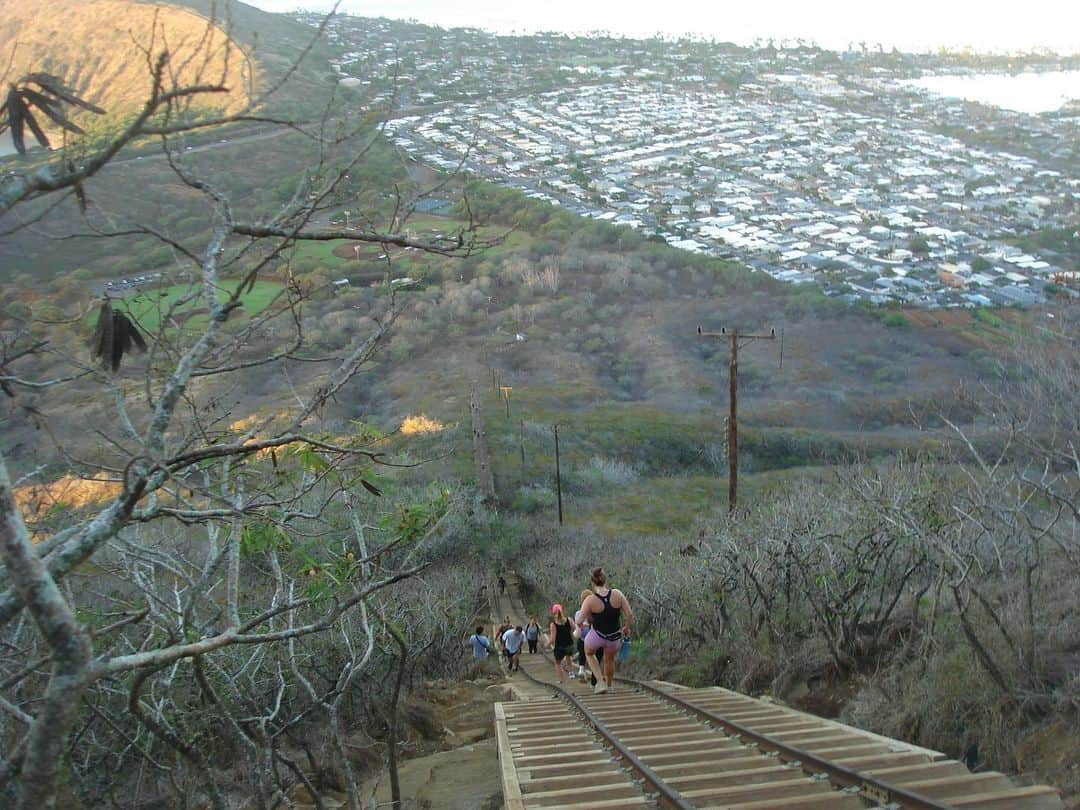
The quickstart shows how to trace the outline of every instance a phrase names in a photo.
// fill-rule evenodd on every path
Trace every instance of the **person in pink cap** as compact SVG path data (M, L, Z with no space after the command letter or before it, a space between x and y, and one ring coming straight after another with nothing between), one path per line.
M573 627L572 621L564 615L562 604L556 603L551 606L552 618L549 627L548 644L553 648L554 665L559 682L564 683L569 672L572 667L571 656L574 650Z

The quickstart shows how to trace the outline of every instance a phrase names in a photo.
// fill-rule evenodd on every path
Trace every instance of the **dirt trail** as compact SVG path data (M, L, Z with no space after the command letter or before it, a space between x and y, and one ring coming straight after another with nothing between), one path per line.
M478 672L472 680L429 682L411 694L400 710L406 737L402 742L399 772L403 810L499 810L503 805L501 775L494 733L494 703L514 699L512 688L518 686L490 661L485 672ZM391 808L391 798L388 772L384 769L364 782L361 788L363 806ZM347 806L347 797L342 794L324 795L323 803L326 808L336 810ZM299 791L294 797L297 807L306 810L315 806L303 801ZM476 619L490 630L494 617L483 616ZM462 655L470 654L463 645Z
M407 761L400 767L399 772L403 799L412 801L405 806L416 809L463 810L498 810L502 805L502 793L497 750L495 740L490 738L479 743ZM375 795L378 807L390 806L390 788L387 778L384 774Z
M410 703L432 709L431 725L443 732L439 744L448 749L408 759L399 765L399 777L404 807L410 810L498 810L503 805L498 752L494 736L494 702L512 698L508 681L504 673L491 667L490 674L466 682L430 684L410 697ZM365 794L374 797L378 808L390 807L391 795L388 775L385 770L366 785ZM481 617L477 620L490 627L495 617ZM407 720L409 712L407 708L403 713Z

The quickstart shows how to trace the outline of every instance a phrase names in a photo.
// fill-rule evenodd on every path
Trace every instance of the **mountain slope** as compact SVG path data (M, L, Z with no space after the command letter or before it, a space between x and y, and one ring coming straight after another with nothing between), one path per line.
M281 14L268 13L242 2L217 0L176 0L206 17L216 15L233 38L242 44L259 66L262 90L274 85L287 75L289 81L263 101L261 109L264 114L294 119L306 119L323 113L326 100L336 81L329 68L329 61L337 51L325 36L317 37L317 30Z
M189 8L203 16L225 21L224 26L230 35L250 51L264 73L267 83L271 83L283 76L301 57L306 47L311 49L290 77L288 94L296 97L315 82L323 89L319 97L324 97L329 84L325 80L330 74L327 61L331 47L324 37L313 41L317 33L315 29L297 22L286 15L269 13L244 3L234 1L226 3L221 0L177 0L178 4Z
M219 26L196 12L173 5L151 5L125 0L71 0L59 5L0 0L0 53L7 68L6 78L9 82L28 72L45 71L60 76L86 99L105 108L112 115L122 116L139 108L152 86L146 50L155 55L167 46L172 55L170 66L173 80L180 84L195 82L215 83L223 80L230 92L200 97L199 106L227 113L242 108L258 85L259 71L244 55L244 49Z

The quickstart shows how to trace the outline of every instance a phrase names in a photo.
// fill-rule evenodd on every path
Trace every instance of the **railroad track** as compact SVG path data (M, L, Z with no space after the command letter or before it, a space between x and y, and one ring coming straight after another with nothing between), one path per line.
M665 682L617 678L613 691L596 696L589 685L572 680L560 688L549 657L525 652L521 657L521 671L510 678L520 699L496 704L496 722L506 810L600 810L610 808L736 808L740 810L853 810L872 807L924 810L952 808L1039 810L1064 807L1056 790L1045 785L1018 786L999 772L972 773L962 764L942 754L717 687L695 689ZM508 614L524 626L523 612L505 595L498 604L499 616Z

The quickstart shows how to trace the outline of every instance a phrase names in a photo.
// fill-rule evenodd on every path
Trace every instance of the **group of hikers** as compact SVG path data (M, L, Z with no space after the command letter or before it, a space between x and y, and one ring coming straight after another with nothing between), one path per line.
M616 661L624 644L628 644L633 613L626 596L618 589L610 587L607 576L602 567L591 571L590 587L580 591L580 608L571 615L558 603L552 604L546 637L547 645L551 648L557 680L563 684L569 679L589 679L597 694L606 692L612 685ZM510 674L520 670L520 657L526 644L530 655L537 653L542 628L533 616L525 626L514 624L508 615L494 631L494 642L485 635L482 625L467 639L472 648L474 660L482 660L495 651L495 645L501 647ZM505 592L505 578L500 575L498 583L500 594ZM578 666L574 669L575 652Z

